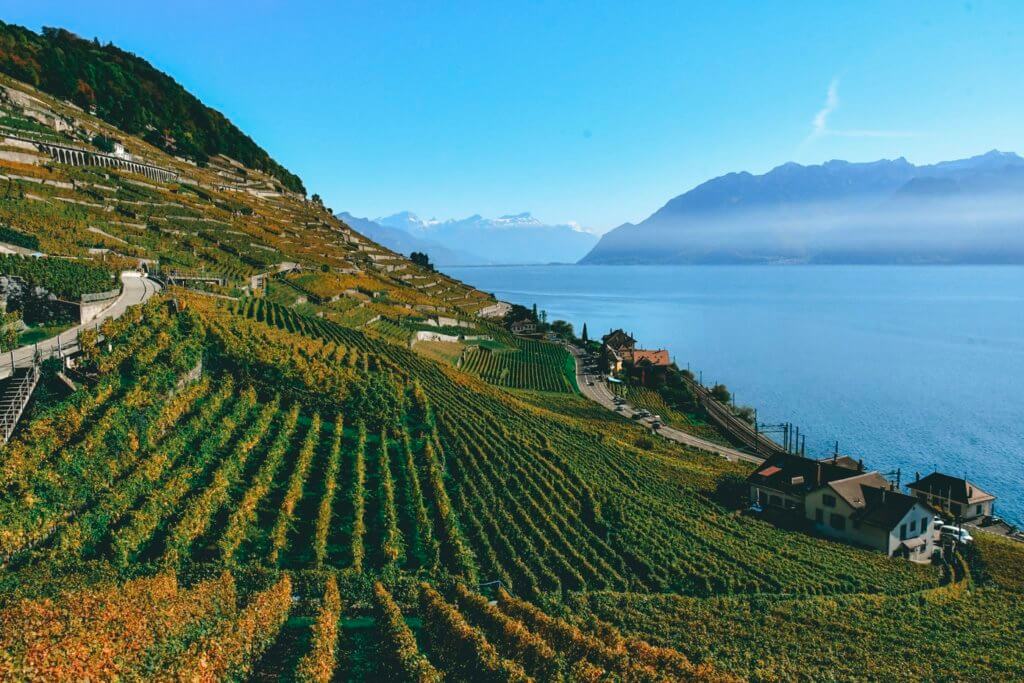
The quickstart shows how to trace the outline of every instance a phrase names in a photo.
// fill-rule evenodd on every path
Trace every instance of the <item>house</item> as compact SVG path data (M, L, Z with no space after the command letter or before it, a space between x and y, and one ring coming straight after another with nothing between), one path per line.
M750 487L750 500L766 508L770 507L799 512L803 517L804 501L807 494L833 481L856 476L861 471L792 454L780 453L770 457L746 479Z
M621 372L623 364L628 358L627 354L631 352L635 348L636 341L632 336L621 329L611 331L602 337L602 354L609 368L613 372Z
M632 336L628 334L620 328L612 331L602 337L603 346L620 353L627 350L631 350L635 347L636 341Z
M993 505L996 497L984 491L966 479L935 472L906 485L911 495L953 518L958 518L964 521L977 520L993 514Z
M514 322L509 326L512 333L518 335L535 333L536 328L536 324L532 321L524 319Z
M835 480L807 494L804 501L806 516L818 533L850 543L920 562L930 561L934 545L931 521L935 511L924 502L895 490L893 485L877 472L865 472L854 476Z
M657 367L668 367L671 362L669 352L664 349L655 350L639 349L630 349L624 352L625 357L628 358L633 365L637 365L645 361L651 365Z

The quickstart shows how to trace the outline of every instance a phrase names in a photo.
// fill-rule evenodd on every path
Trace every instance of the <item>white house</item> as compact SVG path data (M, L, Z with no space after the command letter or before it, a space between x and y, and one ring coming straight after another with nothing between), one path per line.
M996 497L984 491L966 479L935 472L923 478L919 478L906 486L913 496L952 517L967 521L974 521L993 514L993 507Z
M890 556L896 555L920 562L930 561L934 545L931 521L935 511L923 501L895 490L892 484L877 472L867 472L848 478L833 481L807 494L805 498L805 514L819 533L851 543L879 550Z

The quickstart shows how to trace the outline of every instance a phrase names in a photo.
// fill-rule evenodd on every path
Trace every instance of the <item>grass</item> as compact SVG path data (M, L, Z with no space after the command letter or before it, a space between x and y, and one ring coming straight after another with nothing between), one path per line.
M25 330L18 335L18 345L23 346L37 343L51 338L59 334L72 327L74 323L68 323L53 323L31 327Z

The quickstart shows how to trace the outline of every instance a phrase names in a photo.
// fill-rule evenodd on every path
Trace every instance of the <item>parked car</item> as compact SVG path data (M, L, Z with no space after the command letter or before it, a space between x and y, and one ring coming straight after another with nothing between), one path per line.
M941 529L945 525L945 521L939 516L935 516L933 519L933 529Z
M973 537L964 529L951 525L943 525L940 530L940 538L949 538L965 545L973 543Z

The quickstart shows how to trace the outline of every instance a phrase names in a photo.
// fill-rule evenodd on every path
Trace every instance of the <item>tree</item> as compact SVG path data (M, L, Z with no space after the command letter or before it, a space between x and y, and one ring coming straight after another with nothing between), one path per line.
M711 390L712 397L721 403L728 404L731 399L731 394L725 385L720 383L714 385Z
M584 322L581 335L581 340L583 345L586 346L589 341L588 336L588 332L586 323Z
M0 314L0 351L9 351L17 347L18 337L18 324L20 317L17 312L4 312Z
M556 320L551 323L551 331L567 339L572 339L574 336L574 332L572 324L563 320Z
M415 251L410 253L410 260L415 264L433 272L435 267L430 262L428 253Z
M537 305L535 302L532 307L532 317L534 321L538 321L538 312Z

